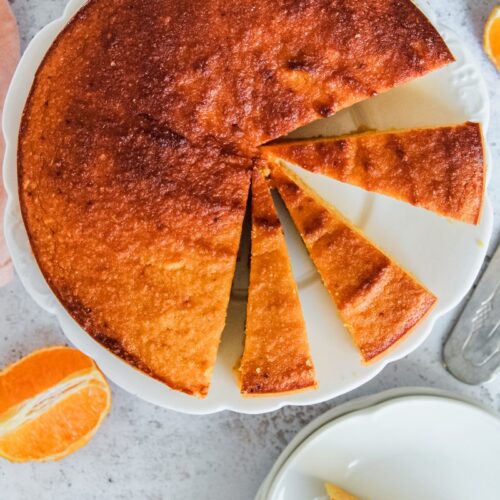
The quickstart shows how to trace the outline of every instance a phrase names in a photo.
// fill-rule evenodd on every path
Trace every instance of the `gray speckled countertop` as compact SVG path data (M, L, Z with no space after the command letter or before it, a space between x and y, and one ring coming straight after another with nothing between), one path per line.
M289 407L266 415L248 416L225 412L210 416L188 416L154 407L113 386L114 401L110 415L90 444L60 463L14 465L0 460L0 498L5 500L30 499L173 499L248 500L253 498L261 482L280 452L299 429L324 411L346 400L398 386L425 386L441 388L469 396L493 410L500 411L500 379L478 387L466 386L453 379L441 365L441 352L443 340L460 312L460 307L439 321L429 339L415 352L406 358L390 365L374 380L357 390L327 403L308 407ZM497 245L500 234L500 172L500 78L483 53L480 45L484 22L497 0L433 0L434 7L440 18L459 32L480 63L489 87L492 107L492 123L488 139L492 148L495 167L489 189L495 210L496 220L492 249ZM0 290L0 366L11 362L39 347L66 342L54 318L37 307L16 278L13 283ZM23 48L40 28L61 14L67 0L10 0L19 21Z

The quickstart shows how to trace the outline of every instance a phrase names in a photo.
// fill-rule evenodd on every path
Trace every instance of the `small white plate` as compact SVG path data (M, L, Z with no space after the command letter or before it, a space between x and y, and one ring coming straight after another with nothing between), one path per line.
M411 396L421 396L445 398L460 401L477 406L475 401L467 397L439 389L426 387L397 387L377 393L359 397L345 402L332 408L319 416L308 424L297 433L281 453L263 481L256 495L255 500L264 500L268 499L270 487L274 484L275 478L289 458L303 442L325 425L334 420L352 413L372 407L399 398Z
M500 461L500 420L486 411L462 401L432 396L409 396L391 400L333 420L308 437L288 458L271 485L267 500L314 500L325 499L324 481L332 481L363 499L378 500L396 499L401 500L469 500L477 498L483 500L498 500Z
M244 413L260 413L275 410L283 406L312 404L327 400L352 390L376 376L388 363L406 356L424 342L436 320L456 305L471 287L484 259L492 229L492 209L487 195L480 224L471 226L441 218L429 212L322 177L302 172L304 179L326 199L336 206L382 248L426 285L440 300L431 315L388 355L376 363L364 366L341 322L335 308L312 265L288 216L281 207L280 213L284 226L309 334L312 352L320 385L318 390L294 395L256 399L242 399L232 370L242 352L245 311L245 303L238 289L233 295L210 392L206 399L199 400L171 390L128 365L93 340L69 315L50 290L32 254L19 206L17 175L17 140L21 116L36 70L52 42L85 0L70 0L62 17L44 28L33 40L25 52L15 74L5 103L3 124L6 141L4 180L8 198L5 214L5 235L18 275L29 293L40 306L56 315L68 339L78 348L93 358L108 377L126 390L162 407L193 414L206 414L228 409ZM362 125L380 129L432 125L470 120L482 122L485 132L488 126L489 108L486 88L472 58L453 31L437 24L426 6L425 10L446 40L457 59L455 63L418 80L340 112L332 118L311 124L300 131L300 135L337 134L353 130Z

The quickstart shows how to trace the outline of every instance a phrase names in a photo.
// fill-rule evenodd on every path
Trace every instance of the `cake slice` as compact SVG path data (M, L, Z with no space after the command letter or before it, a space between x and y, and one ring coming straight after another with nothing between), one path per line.
M472 224L478 224L481 211L485 180L485 166L482 133L479 123L467 122L459 125L384 132L371 132L337 137L276 143L262 148L264 155L273 161L282 160L298 165L306 169L364 189L386 195L461 221Z
M350 332L365 362L369 362L384 352L409 332L426 314L436 301L435 297L387 256L341 216L337 211L320 198L293 173L276 164L272 171L273 182L285 203L329 292L337 307L346 327Z
M280 222L266 181L258 170L254 170L252 180L252 220L250 282L248 296L245 346L240 366L242 394L248 396L269 395L315 388L316 380L307 338L306 328Z
M359 498L349 493L342 489L338 486L331 483L325 483L325 487L329 498L329 500L359 500Z

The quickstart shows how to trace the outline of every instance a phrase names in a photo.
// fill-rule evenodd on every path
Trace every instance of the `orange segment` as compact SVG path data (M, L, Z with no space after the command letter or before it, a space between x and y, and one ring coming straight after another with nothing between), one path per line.
M331 483L326 483L325 486L330 500L359 500L357 497L347 492L338 486Z
M500 6L496 6L493 10L486 24L484 34L484 49L498 70L500 71Z
M55 460L60 459L82 447L94 434L110 408L111 396L108 384L92 360L75 349L64 347L53 347L38 351L20 360L0 373L0 455L12 461L21 462L32 460Z
M57 384L62 380L80 370L88 370L94 367L93 361L78 350L60 346L39 349L6 368L0 375L0 415L12 406L37 394Z

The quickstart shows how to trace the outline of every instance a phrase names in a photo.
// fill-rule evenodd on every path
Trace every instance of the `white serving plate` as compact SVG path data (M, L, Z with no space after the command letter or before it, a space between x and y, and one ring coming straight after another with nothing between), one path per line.
M436 320L456 305L471 287L481 267L492 231L492 208L486 195L480 225L470 226L445 219L423 210L306 172L300 172L301 176L326 199L336 206L382 248L426 285L440 299L431 314L401 343L384 358L368 366L363 365L340 321L334 306L320 281L288 216L280 205L280 215L283 222L309 334L312 352L320 385L318 390L294 395L245 400L240 395L232 370L242 352L245 308L239 277L237 278L210 392L207 398L199 400L174 391L141 373L117 358L86 334L65 310L48 287L32 254L19 206L17 178L17 140L21 116L36 70L55 37L85 0L70 0L62 17L45 27L33 40L25 52L15 74L5 103L3 124L6 142L4 165L4 180L8 198L5 214L5 236L19 277L30 294L41 307L56 315L65 334L74 345L94 359L109 378L128 391L159 406L193 414L207 414L227 409L244 413L260 413L275 410L283 406L312 404L327 400L352 390L376 376L388 363L406 356L424 342ZM331 135L351 131L362 125L380 129L445 124L470 120L482 122L485 133L488 127L489 107L486 87L472 58L461 44L459 36L449 28L437 25L426 6L422 6L446 40L458 62L416 81L347 109L328 119L316 122L296 132L294 136Z
M500 469L500 419L486 411L461 400L421 395L396 398L351 413L326 423L304 440L288 457L273 480L267 494L261 498L268 500L315 500L326 499L323 483L330 480L363 499L378 500L396 499L401 500L469 500L475 498L486 500L498 500L498 473Z

